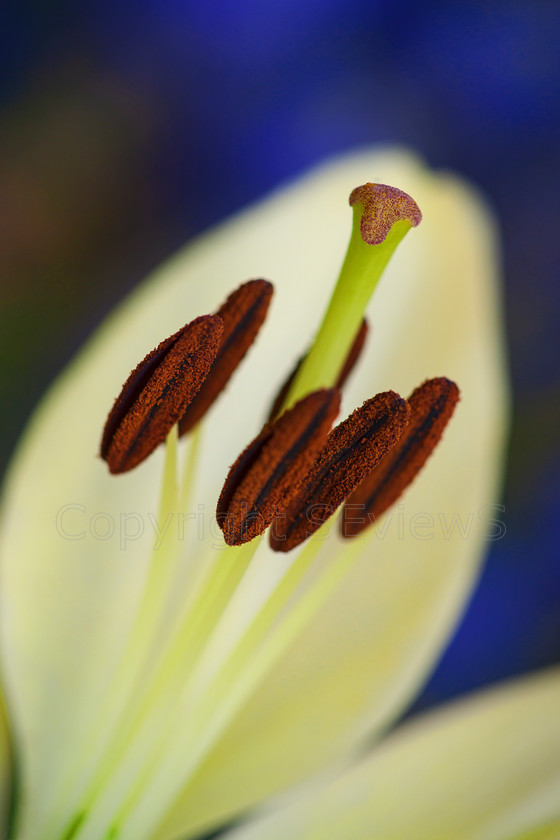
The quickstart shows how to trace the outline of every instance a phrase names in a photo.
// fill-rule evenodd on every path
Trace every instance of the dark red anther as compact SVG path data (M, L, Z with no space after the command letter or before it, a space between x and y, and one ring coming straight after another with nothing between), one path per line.
M341 390L359 358L362 352L367 336L369 329L366 319L364 317L334 387ZM306 357L304 354L299 360L279 391L274 401L268 417L269 420L274 419L279 413L288 395L288 393Z
M340 408L340 393L334 389L323 389L310 394L281 416L278 420L266 424L260 434L242 453L230 469L217 505L217 520L229 545L238 545L247 542L262 533L270 524L277 513L285 508L298 490L324 445L333 422Z
M264 320L272 297L273 285L267 281L259 279L246 282L230 295L216 314L221 318L224 327L222 341L220 348L207 378L194 399L188 406L179 423L179 435L189 432L199 422L223 389L255 339Z
M410 412L407 402L394 392L390 391L379 394L365 403L332 431L323 450L303 483L300 491L290 504L285 515L276 518L272 529L270 543L273 550L286 552L296 547L312 534L327 520L394 445L398 442L407 424Z
M219 349L223 330L221 317L207 315L196 319L162 342L144 358L127 379L110 412L103 431L100 453L107 462L111 473L120 473L130 470L146 458L166 437L172 427L183 414L187 405L195 396L208 373Z
M354 537L371 524L398 499L405 489L415 478L438 443L459 399L459 389L455 383L445 378L436 378L426 382L415 390L408 400L411 411L411 417L407 429L398 443L366 478L348 499L344 508L341 521L341 529L343 537Z

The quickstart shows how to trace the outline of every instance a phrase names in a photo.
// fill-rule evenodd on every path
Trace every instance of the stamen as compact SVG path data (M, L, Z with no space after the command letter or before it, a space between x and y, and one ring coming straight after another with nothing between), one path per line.
M369 331L369 327L366 319L364 318L356 335L334 387L341 390L359 358L361 354ZM306 358L307 354L301 357L279 391L274 401L267 420L273 420L280 412L285 402L293 382Z
M414 479L438 443L459 399L459 389L455 383L445 378L435 378L426 382L415 390L408 400L411 411L411 418L405 432L399 442L375 469L365 479L348 499L344 507L341 522L342 537L353 537L360 533L395 502Z
M255 339L266 316L273 292L273 284L261 279L246 282L230 295L216 314L220 317L223 323L223 333L222 342L209 374L194 399L188 406L179 423L179 435L189 432L199 422L223 389Z
M241 454L230 470L217 505L217 521L223 531L225 541L230 545L240 545L263 533L278 512L284 509L298 490L325 443L332 424L340 409L340 393L334 389L323 389L310 394L274 422L266 424L260 434Z
M116 474L130 470L146 458L166 437L171 428L183 414L188 403L193 399L207 375L219 349L223 331L221 317L207 315L196 319L162 342L144 358L127 379L110 412L103 431L100 454L107 462L111 473Z
M273 550L285 552L290 551L310 536L326 521L395 444L400 438L407 424L410 412L407 402L394 392L390 391L379 394L365 403L332 431L323 450L306 478L301 490L288 507L286 518L276 518L270 541Z
M366 318L363 318L362 322L342 368L338 377L336 387L341 389L345 383L359 359L363 350L369 330L369 326Z
M420 223L422 217L420 209L414 200L406 193L394 187L381 184L368 183L354 189L350 195L349 200L350 205L363 204L360 225L361 238L368 244L373 245L381 244L386 238L394 224L398 221L408 221L413 228Z

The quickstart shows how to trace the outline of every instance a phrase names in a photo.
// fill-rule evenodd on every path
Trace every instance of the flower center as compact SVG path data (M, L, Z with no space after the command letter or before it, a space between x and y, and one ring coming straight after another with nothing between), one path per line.
M315 499L325 510L338 507L399 439L406 424L402 400L391 407L378 429L375 459L365 444L373 435L367 422L371 406L367 403L326 441L341 400L338 393L362 351L367 331L363 312L395 248L409 229L421 221L421 213L411 197L396 188L368 183L352 191L349 202L354 209L352 235L336 287L313 345L284 384L272 407L271 418L259 436L245 449L231 469L218 502L217 518L228 545L239 545L261 534L277 517L285 516L291 536L280 549L278 537L271 541L276 550L288 550L301 542L302 500ZM177 421L180 436L192 430L221 392L253 342L265 318L272 294L272 285L262 279L247 282L231 294L215 315L198 318L161 344L131 373L107 420L100 449L112 473L127 471L138 464L160 444ZM284 512L298 495L297 527ZM326 474L337 477L326 496L317 491L317 482L327 488ZM314 463L319 457L321 477L311 471Z

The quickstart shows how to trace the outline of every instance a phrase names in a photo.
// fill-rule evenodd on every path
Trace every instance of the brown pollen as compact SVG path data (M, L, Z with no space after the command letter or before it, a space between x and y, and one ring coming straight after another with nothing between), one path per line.
M230 378L255 339L266 316L273 292L273 284L261 279L247 281L231 294L217 312L223 323L223 337L218 353L207 377L196 396L188 406L179 423L179 434L182 435L190 431L202 418L227 384Z
M459 399L459 389L455 383L445 378L435 378L425 382L414 391L408 401L411 411L411 419L405 432L398 443L365 479L348 499L341 518L341 531L343 537L354 537L371 524L397 500L419 472L438 443Z
M276 518L270 541L272 550L286 552L296 547L315 532L336 510L401 437L408 421L410 410L406 402L395 392L390 391L379 394L366 402L330 433L325 446L305 481L300 492L289 505L286 518Z
M394 224L398 221L407 220L413 228L420 223L422 216L420 209L412 197L406 193L394 187L381 184L368 183L352 190L349 199L350 206L363 204L360 226L361 237L367 244L374 245L381 244L386 238Z
M263 532L277 514L285 508L311 468L323 446L340 407L340 393L334 389L323 389L310 394L280 416L276 421L267 423L257 438L244 450L230 469L217 505L217 519L228 545L239 545L249 541Z
M220 346L223 328L221 318L208 315L196 319L162 342L144 358L128 377L107 418L102 437L100 454L107 462L111 473L116 474L130 470L146 458L166 437L172 427L183 414L188 403L193 399L209 371Z

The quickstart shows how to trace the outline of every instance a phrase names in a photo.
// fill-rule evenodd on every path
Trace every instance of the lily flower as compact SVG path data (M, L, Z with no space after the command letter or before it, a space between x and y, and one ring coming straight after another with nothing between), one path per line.
M429 819L415 835L390 805L402 799L401 777L424 820L423 804L452 789L453 769L460 784L463 730L479 732L496 773L511 770L508 750L492 752L492 742L523 745L548 722L555 676L466 712L408 727L383 742L374 756L338 777L368 741L381 736L397 719L426 680L460 616L476 580L487 540L495 536L495 502L502 466L507 404L493 222L480 198L456 176L432 172L406 151L383 150L354 154L321 167L201 237L163 266L109 317L50 390L29 425L7 476L2 505L0 613L1 671L17 772L8 835L11 840L184 840L223 825L257 804L316 779L313 790L282 812L238 831L250 837L363 837L372 812L379 815L377 834L384 837L462 836L458 832L430 834ZM258 432L287 373L311 346L286 399L289 410L311 391L332 386L357 333L370 291L338 298L320 327L348 231L348 191L372 178L407 191L423 210L423 225L400 243L367 310L373 335L343 390L343 417L380 391L409 395L427 378L448 377L460 384L461 401L437 449L400 501L360 534L342 537L330 518L304 547L279 553L260 537L238 547L226 546L213 514L229 467ZM127 373L154 346L153 364L169 363L169 346L199 340L184 324L201 317L206 350L218 363L222 325L216 307L234 287L251 277L270 277L276 290L265 325L223 394L211 382L184 427L191 433L180 439L172 429L161 447L161 429L151 429L139 463L126 446L132 439L119 431L127 406L125 393L106 427L102 449L112 471L96 455L107 412ZM213 371L210 357L189 386L194 393ZM142 405L159 408L161 393L156 387ZM177 402L169 416L180 421L186 406ZM363 792L378 790L371 814ZM447 738L455 748L448 772L445 748ZM147 370L127 383L142 389ZM395 395L402 421L407 404ZM322 813L325 791L333 802ZM530 725L520 711L526 700ZM427 770L415 789L425 757Z

